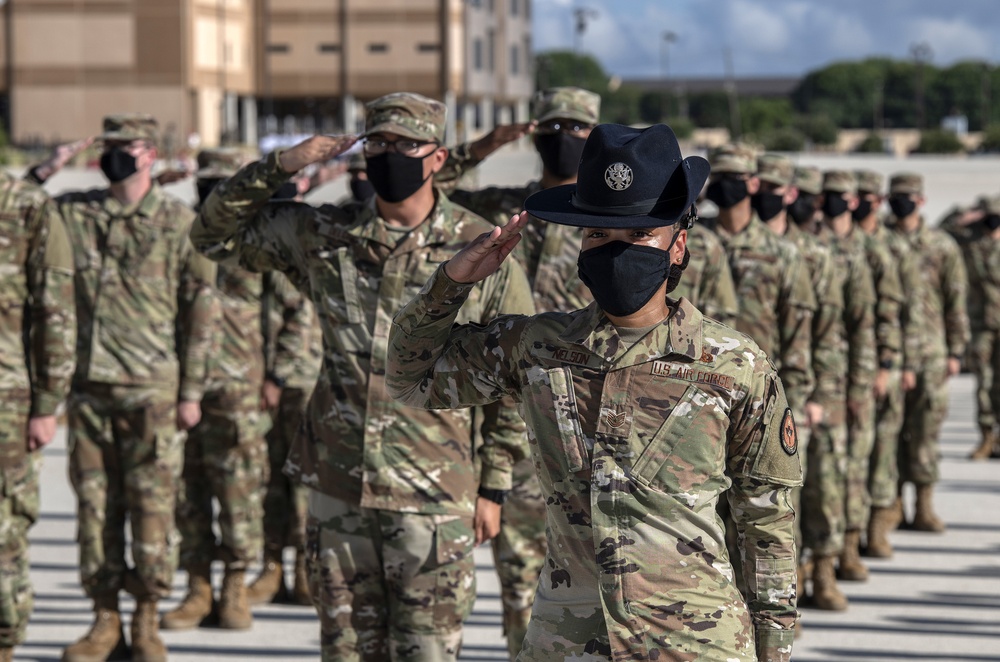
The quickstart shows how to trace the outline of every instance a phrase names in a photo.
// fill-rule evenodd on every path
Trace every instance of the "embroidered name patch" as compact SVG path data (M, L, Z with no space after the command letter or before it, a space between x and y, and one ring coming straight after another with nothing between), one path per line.
M573 350L561 349L557 349L553 351L553 358L561 362L585 366L589 364L589 357L587 353Z
M729 390L735 386L735 377L697 369L685 365L673 364L662 361L654 361L651 370L653 376L666 377L716 386Z
M782 449L789 455L794 455L797 451L797 434L794 422L790 408L786 408L782 421L780 439Z

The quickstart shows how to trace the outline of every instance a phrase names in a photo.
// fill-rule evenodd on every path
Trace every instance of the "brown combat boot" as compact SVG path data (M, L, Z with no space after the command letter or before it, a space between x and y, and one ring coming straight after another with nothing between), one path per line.
M904 523L905 515L902 498L900 494L897 498L894 504L888 508L889 511L886 517L885 525L890 532L897 529Z
M892 507L872 507L869 523L865 555L874 558L892 558L893 550L888 538L891 522L894 515Z
M916 509L913 521L911 527L913 530L939 533L945 531L946 527L944 522L934 513L932 500L933 490L933 484L916 485Z
M90 631L79 640L64 649L62 657L63 662L103 662L107 660L126 660L131 659L124 635L118 604L117 594L95 597L94 603L95 619Z
M994 451L997 443L997 436L991 426L981 426L981 444L970 454L969 459L979 461L986 460L990 458Z
M157 600L149 598L138 598L136 606L136 610L132 617L131 628L132 662L167 662L167 650L158 632L158 623Z
M225 574L221 592L218 612L219 618L219 627L225 629L245 630L251 628L253 623L247 597L247 587L245 583L245 570L227 568Z
M847 609L848 601L845 595L839 590L836 581L833 556L822 556L816 555L814 559L814 567L812 576L813 584L812 594L809 604L819 609L835 611L842 611Z
M287 591L284 584L284 575L281 558L281 551L279 550L276 555L270 550L265 552L264 564L260 574L250 585L247 591L248 603L253 606L275 602L281 602L285 601Z
M837 573L837 578L844 581L867 581L869 572L860 559L860 529L851 529L846 531L844 549L840 555Z
M306 567L304 551L297 551L296 555L294 571L294 583L291 595L292 602L301 605L309 606L313 604L311 598L309 588L309 579Z
M165 630L183 630L198 627L211 615L213 608L213 597L210 579L210 565L201 565L190 570L189 575L188 592L180 604L174 609L164 614L160 621L160 627Z

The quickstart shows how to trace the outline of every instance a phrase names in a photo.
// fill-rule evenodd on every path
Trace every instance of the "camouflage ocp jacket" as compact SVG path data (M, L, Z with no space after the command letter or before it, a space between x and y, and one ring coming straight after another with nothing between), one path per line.
M453 282L441 268L420 294L396 316L389 342L387 385L393 396L411 406L433 408L469 407L508 396L515 399L528 426L529 446L547 505L548 553L520 660L548 660L598 652L616 660L697 659L789 660L794 632L796 555L790 489L802 482L794 424L780 380L762 351L748 337L706 317L682 298L671 316L632 347L624 346L614 327L595 304L577 312L501 317L486 326L455 325L473 287ZM721 498L728 498L739 535L747 595L737 590L716 505Z

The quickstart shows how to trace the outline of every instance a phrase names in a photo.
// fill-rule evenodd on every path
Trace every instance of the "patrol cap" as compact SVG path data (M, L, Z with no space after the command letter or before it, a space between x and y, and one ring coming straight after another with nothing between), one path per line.
M908 194L923 195L923 180L921 175L913 172L902 172L894 174L890 179L889 190L889 195L900 194Z
M709 162L713 174L733 173L738 174L754 174L757 170L757 151L750 145L743 143L730 143L719 147L709 153Z
M758 159L757 170L757 176L761 181L770 183L779 186L786 186L792 183L794 176L794 166L792 161L789 157L782 155L770 153L766 153Z
M546 122L550 120L559 118L570 119L594 125L599 122L601 98L598 94L576 87L554 87L537 92L533 100L533 116L539 122Z
M872 170L864 169L855 170L855 174L857 182L857 188L860 193L869 193L881 195L883 183L883 176L879 173Z
M446 107L442 102L413 93L402 92L385 95L366 104L366 136L376 133L391 133L417 140L443 143L445 135L446 121Z
M244 165L247 160L246 155L241 149L231 147L226 148L203 149L198 153L196 158L198 169L195 174L198 179L219 179L231 177Z
M98 137L99 140L112 141L123 141L144 140L156 145L158 140L158 125L156 120L153 116L146 114L130 113L128 114L117 114L104 117L102 132Z
M822 193L822 175L819 169L813 166L800 166L795 168L794 178L794 182L799 191L809 194L816 195Z
M350 155L346 168L347 172L351 172L366 171L366 160L363 151L359 150Z
M982 208L986 215L1000 215L1000 196L997 197L987 198L983 200L983 204Z
M839 193L856 194L857 190L857 184L855 176L852 172L844 170L830 170L823 173L822 190L832 192Z

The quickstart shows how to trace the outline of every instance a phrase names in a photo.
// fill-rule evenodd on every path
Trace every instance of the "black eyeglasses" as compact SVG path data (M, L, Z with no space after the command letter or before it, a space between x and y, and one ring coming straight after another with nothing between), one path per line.
M375 156L383 154L392 146L393 151L406 156L416 156L422 147L430 144L437 145L437 141L421 141L409 139L400 139L393 141L389 141L382 138L366 138L364 142L364 146L363 150L366 156Z
M594 128L592 124L576 121L556 120L552 120L538 125L534 132L541 134L545 134L566 133L572 135L580 135L589 129Z

